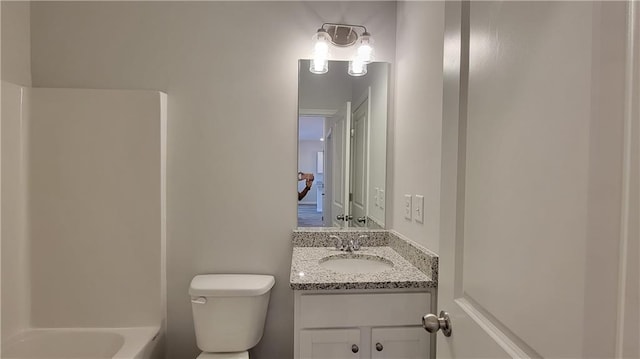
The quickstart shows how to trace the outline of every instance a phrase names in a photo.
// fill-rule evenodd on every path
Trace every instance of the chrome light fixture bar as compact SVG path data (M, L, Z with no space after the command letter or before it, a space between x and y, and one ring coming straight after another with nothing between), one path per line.
M310 63L310 72L317 74L323 74L328 72L329 45L340 47L348 47L357 45L354 57L350 60L348 73L352 76L364 76L367 72L367 64L373 61L373 40L370 34L365 27L361 25L357 25L333 23L324 23L317 31L313 38L314 43L313 54Z

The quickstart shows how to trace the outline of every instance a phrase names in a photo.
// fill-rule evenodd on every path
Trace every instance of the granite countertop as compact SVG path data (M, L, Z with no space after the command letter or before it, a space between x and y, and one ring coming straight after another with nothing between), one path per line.
M432 278L419 269L389 246L375 246L363 247L358 251L351 253L338 250L333 247L295 246L293 249L290 278L290 287L295 290L319 290L342 289L382 289L411 288L432 288L437 286L437 278ZM371 273L346 273L336 272L321 266L320 259L333 255L350 256L356 257L366 255L380 257L393 263L393 267L383 271Z

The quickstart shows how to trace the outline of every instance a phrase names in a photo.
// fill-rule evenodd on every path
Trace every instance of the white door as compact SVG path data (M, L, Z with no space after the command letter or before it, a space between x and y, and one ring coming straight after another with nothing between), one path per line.
M453 333L449 338L438 332L437 358L554 358L613 357L615 352L623 164L626 3L564 2L447 2L445 12L443 149L438 308L450 312Z
M329 220L332 226L337 227L347 226L347 222L339 218L339 216L348 216L349 204L348 196L349 170L350 159L348 155L350 151L349 137L351 117L351 102L346 102L334 116L328 119L328 125L331 129L331 136L330 143L326 144L330 147L330 169L328 169L331 177L325 176L325 187L330 186L328 193L330 194L330 216Z
M400 327L378 328L373 327L371 333L371 341L372 345L371 354L372 359L421 359L428 358L429 354L429 338L425 334L423 327Z
M302 330L300 334L300 359L356 359L361 357L360 342L360 329L309 329L307 330Z
M353 114L351 130L351 167L350 176L351 180L349 190L351 194L350 209L351 220L349 225L357 227L366 227L368 188L368 130L368 111L369 103L368 98L360 104Z

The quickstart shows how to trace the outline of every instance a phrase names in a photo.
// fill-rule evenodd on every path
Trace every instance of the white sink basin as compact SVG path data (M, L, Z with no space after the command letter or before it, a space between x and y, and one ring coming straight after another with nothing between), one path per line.
M358 254L341 254L322 258L319 262L321 267L337 272L344 273L370 273L381 272L393 268L393 262L377 256Z

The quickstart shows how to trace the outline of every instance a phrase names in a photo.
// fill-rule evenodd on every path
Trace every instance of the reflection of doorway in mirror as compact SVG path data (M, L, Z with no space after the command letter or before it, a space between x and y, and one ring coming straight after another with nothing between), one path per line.
M323 171L318 171L318 165L317 161L319 152L324 152L324 139L323 134L325 117L322 115L305 115L299 117L298 154L298 172L313 174L314 180L311 188L303 199L298 201L298 227L317 227L322 226L322 203L324 183ZM305 187L305 181L298 181L298 192L301 192Z
M368 156L369 136L369 92L364 98L353 112L351 124L351 138L350 155L351 159L350 194L350 208L349 212L351 216L350 226L359 227L367 227L368 209L367 203L368 195L368 164L369 160Z

